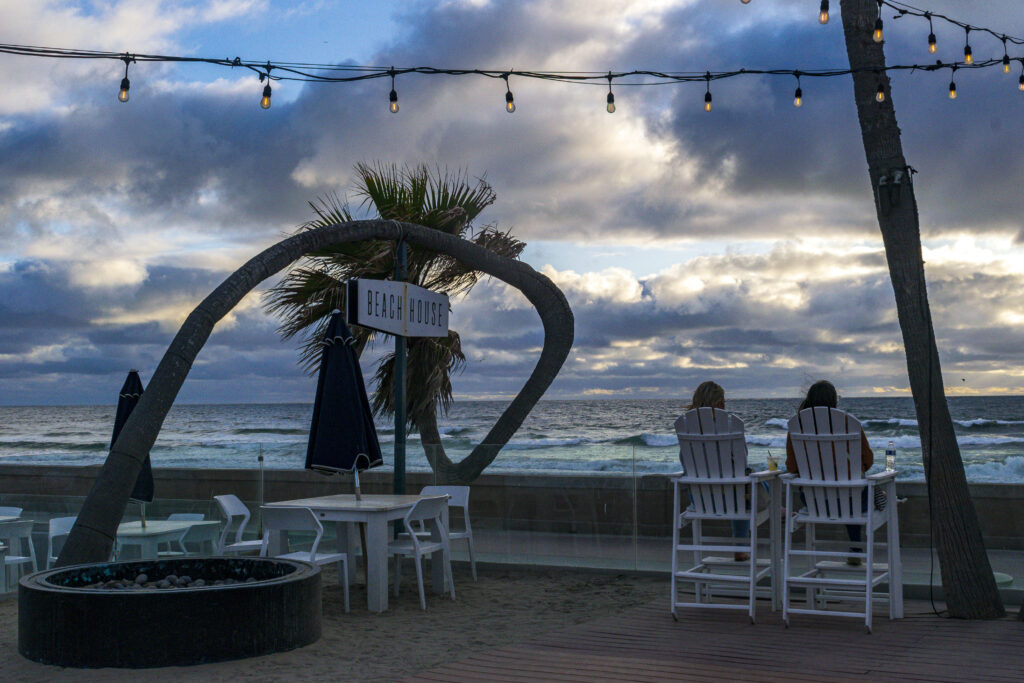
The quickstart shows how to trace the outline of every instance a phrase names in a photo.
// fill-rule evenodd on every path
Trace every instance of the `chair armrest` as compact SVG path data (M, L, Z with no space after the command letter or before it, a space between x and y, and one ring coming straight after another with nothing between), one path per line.
M751 483L750 474L742 477L718 477L712 478L690 477L683 476L673 479L673 482L680 483L704 485L723 484L742 484Z
M665 473L664 476L668 477L670 481L674 481L684 476L685 476L685 472L681 471L670 473Z
M882 483L896 478L897 474L896 470L889 470L866 476L866 479L874 483Z
M788 481L793 480L797 478L797 474L795 473L786 472L779 475L779 478Z
M814 487L851 488L868 486L869 481L864 479L841 481L817 480L805 479L794 476L791 480L787 475L786 479L794 485Z
M771 479L780 476L781 472L778 470L762 470L764 471L752 472L749 476L752 480L761 481Z

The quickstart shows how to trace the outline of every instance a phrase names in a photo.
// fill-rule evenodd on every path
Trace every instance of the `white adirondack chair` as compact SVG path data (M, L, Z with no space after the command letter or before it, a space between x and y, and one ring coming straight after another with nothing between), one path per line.
M769 557L759 563L758 527L769 520L769 509L758 512L758 496L769 495L759 483L779 475L773 470L746 475L747 454L743 421L721 409L699 408L684 413L675 423L684 473L672 479L674 484L672 576L671 581L672 600L671 609L674 619L677 608L690 606L726 609L746 609L753 623L755 619L755 601L758 594L757 582L772 575L773 563ZM705 536L701 524L707 520L721 521L748 520L750 524L750 540ZM721 571L726 565L738 565L706 554L715 552L724 553L748 552L750 558L743 574ZM739 589L748 598L747 605L714 601L715 591L722 595L736 595ZM694 602L680 600L679 583L694 583ZM681 530L688 524L692 524L692 539L690 543L681 542ZM693 552L693 565L683 569L680 554ZM689 488L689 507L682 488ZM760 593L769 597L774 593L770 588Z
M789 421L789 433L798 465L798 473L788 473L782 477L786 487L786 510L795 510L794 505L803 507L786 519L783 600L783 618L788 627L790 614L819 614L863 618L868 632L872 629L872 608L875 602L888 603L890 619L903 618L902 577L894 470L865 476L862 469L862 426L856 418L838 409L817 407L804 409ZM863 552L854 552L847 540L839 544L815 539L816 525L856 525L863 528ZM799 587L806 591L806 608L790 607L791 590ZM864 611L827 610L829 602L860 602ZM799 524L806 527L804 550L794 548L793 533ZM884 510L875 510L875 488L885 489L887 501ZM875 533L884 526L887 532L885 542L876 544ZM876 546L886 547L886 562L877 562ZM845 561L849 558L860 558L863 566L851 566ZM878 587L884 583L889 587L882 593ZM798 492L803 492L803 502L799 501Z

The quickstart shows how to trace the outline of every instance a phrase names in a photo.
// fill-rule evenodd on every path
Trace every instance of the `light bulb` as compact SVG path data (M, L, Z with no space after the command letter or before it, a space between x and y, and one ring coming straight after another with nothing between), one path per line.
M741 0L742 4L749 4L750 0Z
M507 112L511 114L515 112L516 108L513 95L511 91L507 91L505 98L506 100L506 108Z
M802 89L798 87L795 91L794 98L794 107L802 107Z
M608 92L607 99L606 111L610 114L615 112L616 110L614 95L612 92Z
M1002 69L1004 74L1009 74L1011 70L1011 64L1008 55L1004 54L1002 61Z
M937 47L936 38L934 33L930 33L928 37L928 47L929 53L934 54L937 52Z
M883 24L882 19L878 17L874 25L874 29L872 37L874 42L878 43L882 42L884 38L883 33Z
M398 113L399 107L397 93L393 88L389 95L389 109L391 113Z
M955 82L951 81L949 87L949 99L957 99L957 90Z
M820 7L819 16L819 23L823 25L828 23L829 19L829 0L822 0Z
M1024 91L1024 73L1022 73L1022 74L1019 78L1019 90Z
M712 112L712 96L710 92L706 92L704 99L704 108L705 112Z
M964 46L964 62L969 65L973 63L973 59L972 50L969 44Z
M121 80L120 89L118 95L118 100L123 103L129 102L129 92L130 84L129 79L126 77Z
M884 85L881 83L879 83L877 89L875 98L877 102L881 103L885 101L885 94Z
M263 90L263 94L260 103L260 107L264 109L269 109L271 106L271 87L268 83Z

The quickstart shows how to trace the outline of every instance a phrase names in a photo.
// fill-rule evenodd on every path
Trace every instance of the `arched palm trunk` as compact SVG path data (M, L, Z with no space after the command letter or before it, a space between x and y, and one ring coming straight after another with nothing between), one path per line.
M507 442L556 376L568 354L573 340L573 316L564 295L549 279L521 261L505 258L463 239L416 225L394 221L373 220L341 223L301 232L266 249L232 274L194 309L178 332L153 375L149 385L109 453L59 557L58 565L104 561L109 557L116 531L138 472L157 437L166 416L193 363L216 324L255 286L302 256L332 244L374 239L395 240L403 238L424 248L447 254L520 290L539 312L545 333L544 346L538 363L516 399L507 407L488 436L488 444L503 436ZM465 459L465 470L478 473L494 459L498 450L477 450Z
M980 527L967 485L964 469L945 396L928 301L916 201L888 86L882 45L872 42L871 33L877 10L876 0L843 0L841 8L847 51L853 74L854 91L872 188L876 189L876 208L892 282L905 349L909 378L921 434L923 461L930 484L929 496L934 512L935 535L945 595L951 616L967 618L993 618L1005 615L985 549ZM890 96L882 103L875 102L876 88L881 81Z

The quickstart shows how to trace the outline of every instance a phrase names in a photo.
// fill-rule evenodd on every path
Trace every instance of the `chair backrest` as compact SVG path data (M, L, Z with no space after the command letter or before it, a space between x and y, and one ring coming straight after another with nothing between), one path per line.
M676 420L675 426L680 448L680 460L687 477L698 478L705 481L689 485L695 512L702 515L722 515L736 518L749 514L749 502L746 495L750 485L746 478L747 452L743 421L722 409L696 408L686 412Z
M446 546L449 542L448 530L445 518L447 513L448 497L445 495L433 498L422 498L416 502L405 516L403 521L405 530L410 536L413 544L418 552L420 543L413 527L413 522L423 522L428 530L432 531L437 528L442 541Z
M862 469L862 425L856 418L838 409L823 407L806 408L789 420L789 433L797 463L800 479L825 482L851 482L851 487L820 486L806 485L802 487L809 512L814 515L834 519L844 519L862 516L862 491L866 485Z
M168 515L168 521L200 521L204 520L204 514L200 513L173 513Z
M448 507L454 507L467 508L470 491L470 486L446 485L431 485L422 487L420 494L426 496L449 495Z
M48 528L48 536L51 540L61 536L65 536L69 534L77 518L76 516L68 516L64 517L50 518Z
M238 497L232 494L213 496L226 520L219 541L219 548L222 552L233 524L237 519L239 523L235 531L235 543L242 542L244 530L250 518L250 512Z
M309 561L315 561L316 553L324 531L322 525L310 508L294 507L261 507L263 523L265 530L260 554L265 556L272 531L284 532L293 531L312 531L316 533L309 555Z
M19 517L21 516L23 509L19 507L0 506L0 516Z
M27 539L30 544L34 525L34 520L22 520L20 521L13 521L0 524L0 539L10 546L12 552L21 552L20 543L19 539Z

